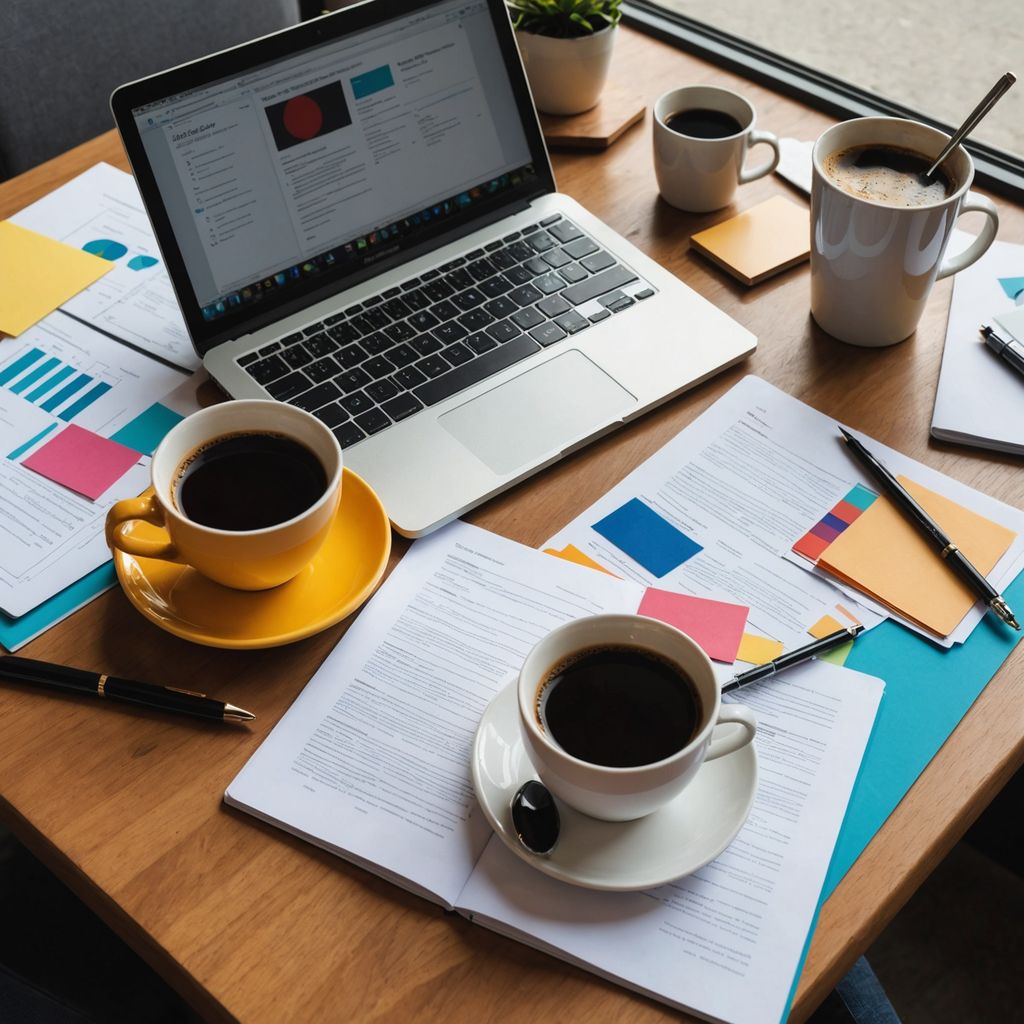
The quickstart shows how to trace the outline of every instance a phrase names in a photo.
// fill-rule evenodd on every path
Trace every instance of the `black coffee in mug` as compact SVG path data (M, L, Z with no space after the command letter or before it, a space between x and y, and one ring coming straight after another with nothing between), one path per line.
M207 527L232 531L248 531L279 525L305 512L326 492L328 481L323 465L311 450L295 439L274 433L240 432L214 438L191 452L178 468L173 485L174 506L190 520Z
M743 131L743 125L731 115L718 110L701 108L681 111L673 114L664 121L670 130L689 137L701 139L719 139L731 137Z
M941 202L953 194L958 187L940 166L931 180L924 179L923 175L935 160L913 150L887 145L859 145L830 154L824 159L824 170L829 179L849 194L888 205L911 208Z
M592 646L573 653L549 670L537 689L537 718L542 728L567 753L589 763L610 767L632 767L659 762L688 746L704 721L704 711L695 683L679 665L646 648L624 645Z

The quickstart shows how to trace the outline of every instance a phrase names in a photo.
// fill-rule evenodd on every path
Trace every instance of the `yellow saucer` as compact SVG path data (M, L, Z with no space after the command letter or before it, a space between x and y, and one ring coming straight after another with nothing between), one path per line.
M128 599L147 619L176 636L207 646L237 649L267 648L304 639L344 619L366 600L380 581L392 547L389 520L378 495L360 477L346 468L343 472L342 497L333 526L318 554L295 578L273 589L253 592L232 589L209 580L193 569L179 564L113 552L117 576ZM163 531L137 520L128 529L142 538L160 539Z

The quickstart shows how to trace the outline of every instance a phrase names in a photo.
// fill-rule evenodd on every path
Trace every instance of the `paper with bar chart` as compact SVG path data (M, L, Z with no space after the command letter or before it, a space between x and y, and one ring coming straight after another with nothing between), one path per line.
M184 373L138 353L57 312L0 349L0 608L9 615L20 616L100 565L110 556L102 538L105 512L115 499L140 492L148 481L148 455L161 435L183 414L156 400L183 385ZM97 494L97 501L76 493L69 477L61 477L60 463L47 448L70 427L95 436L89 453L111 447L105 441L137 451L136 463ZM96 472L109 474L97 486L110 480L111 463L98 462ZM86 481L85 492L97 481Z
M185 369L194 370L199 365L133 176L102 162L10 218L13 223L97 256L111 264L111 269L101 279L63 304L60 309L150 354Z

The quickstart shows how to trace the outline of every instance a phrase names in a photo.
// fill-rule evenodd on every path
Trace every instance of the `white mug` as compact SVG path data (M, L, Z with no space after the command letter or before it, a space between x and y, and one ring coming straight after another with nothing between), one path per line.
M675 89L662 95L655 104L653 122L654 164L660 193L669 204L687 212L709 212L729 205L738 186L769 174L777 167L780 157L778 140L773 133L755 130L756 115L753 107L744 97L728 89L709 86L692 86ZM738 122L740 129L736 134L720 139L708 139L688 136L668 128L667 121L680 112L707 108L727 114ZM743 169L747 150L760 143L768 145L774 150L771 159L751 169Z
M842 122L825 131L814 145L811 202L811 313L821 328L839 340L858 346L881 347L902 341L915 331L934 282L972 265L989 247L998 229L998 214L991 200L969 192L974 176L973 161L961 145L942 162L956 189L943 201L912 207L897 207L851 194L829 178L824 165L829 155L861 145L886 145L907 149L931 158L937 157L950 136L923 124L899 118L871 117ZM988 218L978 238L961 254L944 258L949 237L961 212L980 211Z
M609 614L588 617L563 624L544 637L530 652L521 669L518 681L519 722L527 755L544 785L566 804L593 817L614 822L642 818L676 797L695 777L703 762L729 754L750 742L756 734L756 721L750 709L738 704L723 705L712 666L703 650L689 637L665 623L639 615ZM634 767L609 767L582 760L564 751L544 729L537 710L539 691L550 672L572 654L589 648L622 645L649 650L679 667L690 678L699 696L702 714L693 737L680 750L663 760Z
M188 564L207 577L228 587L245 590L266 590L293 578L310 562L326 538L336 514L342 491L343 457L338 441L324 423L306 411L271 400L237 400L214 405L188 416L167 433L154 453L151 465L152 490L139 497L119 501L107 512L106 535L107 545L133 556ZM272 433L292 438L311 450L322 464L327 482L324 492L308 509L290 520L260 529L235 531L213 528L190 519L177 506L174 495L179 468L192 453L213 439L237 433ZM162 528L159 539L138 536L132 525L137 520Z

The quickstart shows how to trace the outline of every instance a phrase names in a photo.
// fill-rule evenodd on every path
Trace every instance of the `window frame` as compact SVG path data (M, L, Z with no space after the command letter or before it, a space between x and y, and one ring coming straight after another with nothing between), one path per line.
M630 0L622 5L623 23L783 94L795 98L827 113L842 118L881 115L910 118L951 134L955 127L830 75L770 51L761 46L674 11L667 10L651 0ZM1024 203L1024 160L990 145L969 139L964 145L974 159L977 185L1019 203Z

